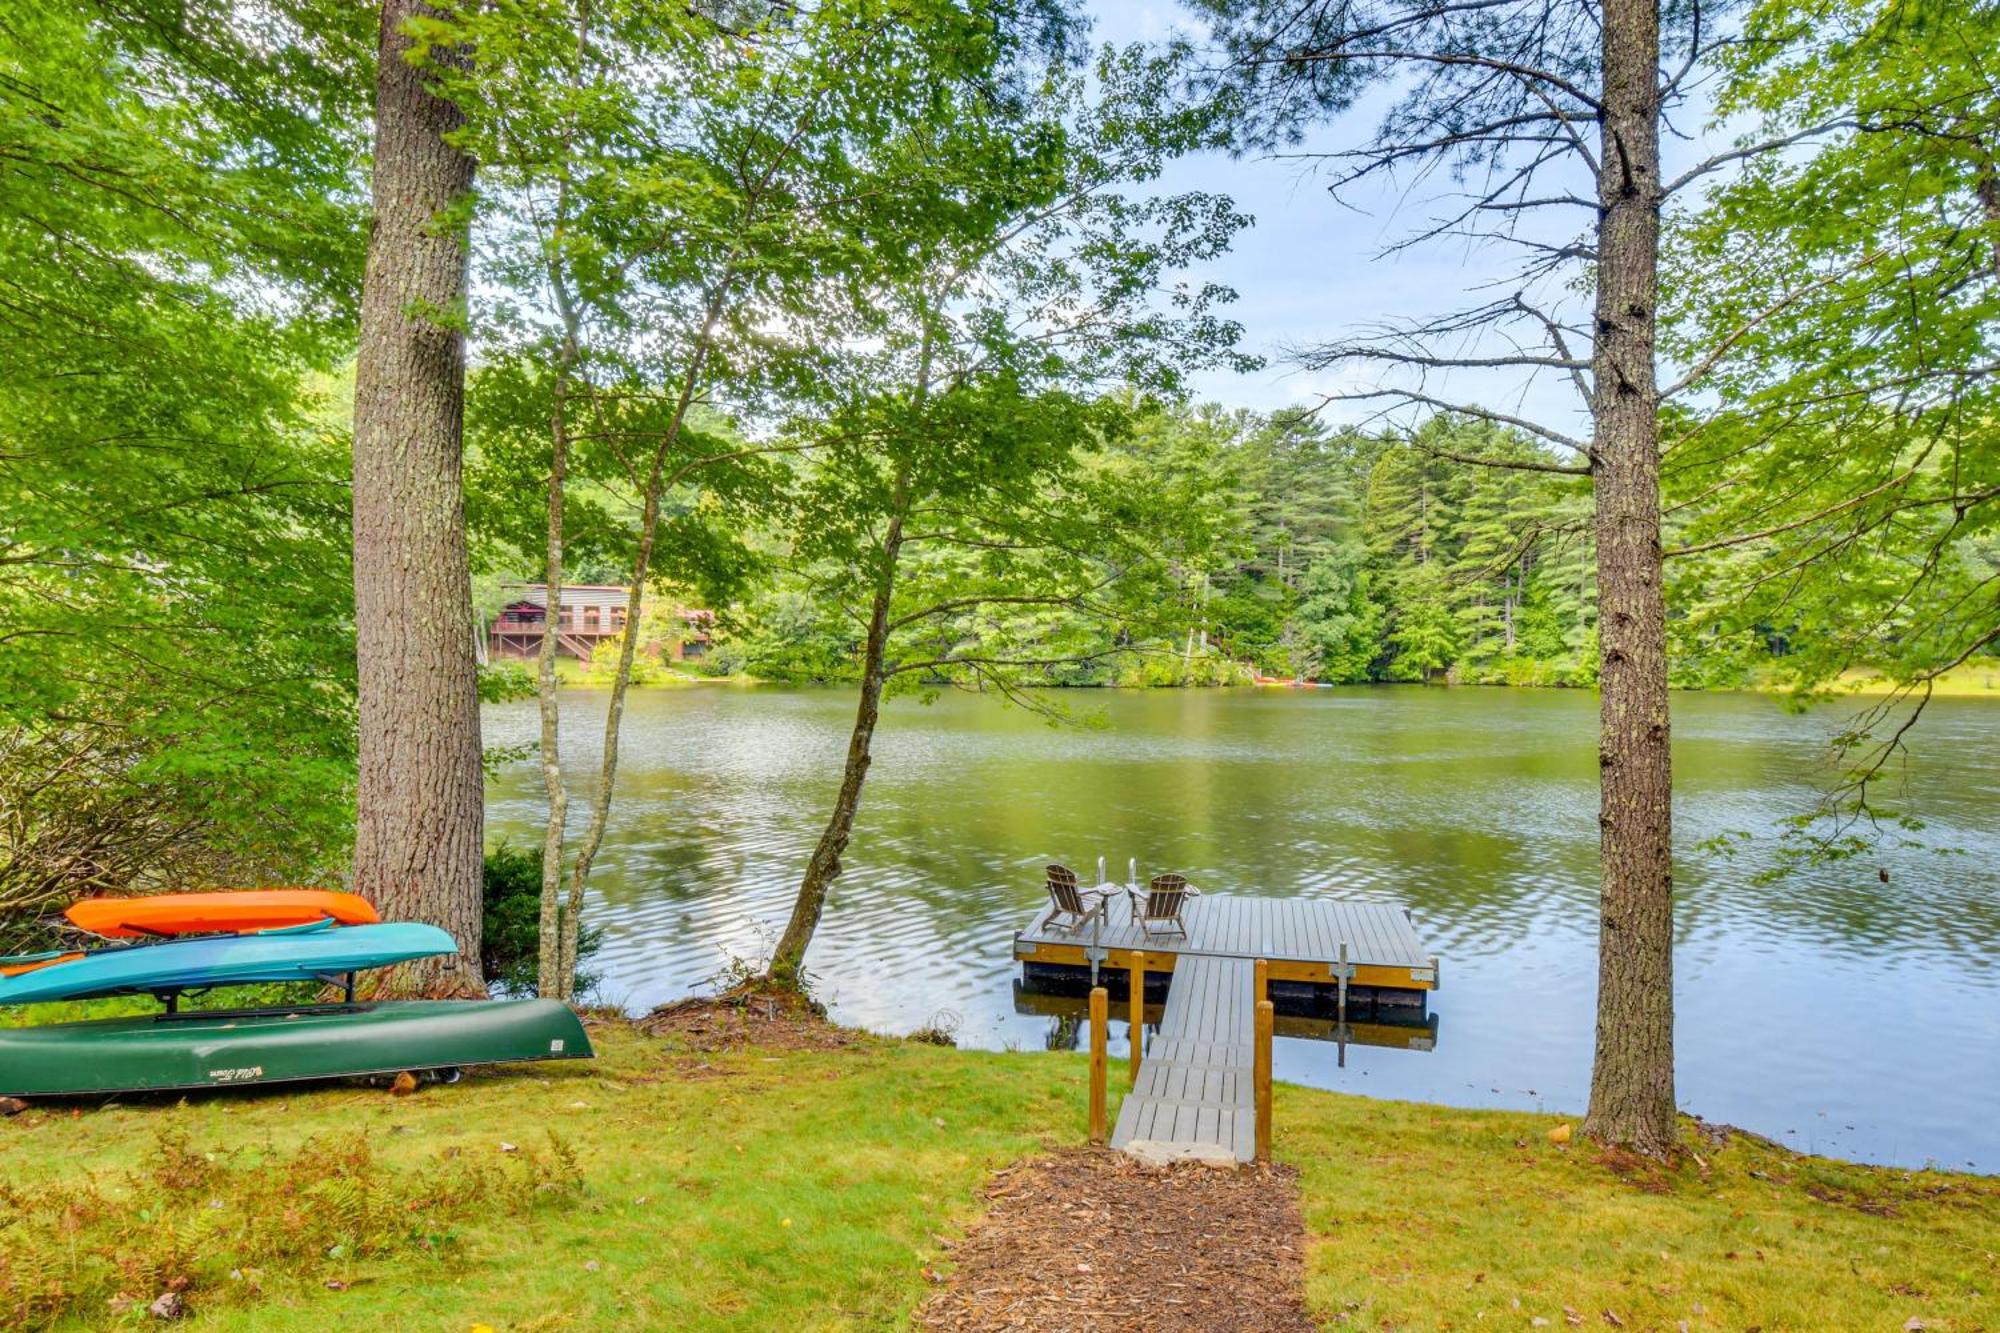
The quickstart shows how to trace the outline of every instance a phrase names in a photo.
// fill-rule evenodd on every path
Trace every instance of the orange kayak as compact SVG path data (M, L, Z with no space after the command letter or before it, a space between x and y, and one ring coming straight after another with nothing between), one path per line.
M76 961L84 957L84 953L54 951L35 955L17 956L0 959L0 978L18 976L56 963Z
M380 917L368 902L352 893L304 889L265 889L84 900L70 906L64 915L77 927L105 938L154 937L267 930L330 920L343 926L379 923Z

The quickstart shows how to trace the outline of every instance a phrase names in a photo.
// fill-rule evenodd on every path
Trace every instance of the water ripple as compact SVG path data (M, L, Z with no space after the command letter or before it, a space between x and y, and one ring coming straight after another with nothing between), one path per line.
M1434 1052L1353 1047L1344 1068L1307 1042L1282 1042L1281 1076L1371 1092L1469 1103L1580 1108L1587 1086L1596 931L1595 700L1582 694L1472 690L1096 693L1076 700L1103 728L1059 728L979 698L894 702L884 719L861 818L808 965L841 1020L905 1032L947 1007L964 1016L962 1042L1035 1048L1075 1034L1045 1014L1015 1012L1010 937L1042 900L1040 866L1058 858L1090 874L1102 854L1117 878L1135 855L1142 875L1177 868L1210 891L1403 903L1445 969ZM1979 758L1995 751L2000 711L1980 700L1933 703L1904 798L1927 827L1866 859L1759 884L1778 822L1813 802L1838 710L1800 716L1750 697L1676 696L1679 1040L1684 1104L1825 1150L1911 1163L1934 1158L2000 1170L2000 1130L1990 1112L2000 1081L2000 770ZM840 691L717 688L636 693L627 714L616 812L586 909L606 935L597 963L605 999L637 1010L703 988L733 959L760 960L782 926L837 784L853 699ZM488 791L490 835L534 843L543 806L538 768L524 761L498 775ZM600 751L604 695L580 690L565 699L565 761L589 775ZM488 743L533 741L532 704L489 708ZM1699 849L1733 830L1757 835L1733 858ZM578 776L571 807L580 832L591 778Z

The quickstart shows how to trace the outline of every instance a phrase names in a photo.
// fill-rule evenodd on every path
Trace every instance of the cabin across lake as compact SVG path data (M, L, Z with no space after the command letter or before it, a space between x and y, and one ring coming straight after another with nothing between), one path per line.
M557 652L587 663L599 645L625 632L630 596L627 585L561 585L557 621ZM502 586L509 599L488 627L486 648L490 659L532 659L539 654L550 601L544 583L511 583ZM678 606L662 617L642 609L641 621L648 638L639 646L649 656L675 662L700 659L712 643L713 611Z

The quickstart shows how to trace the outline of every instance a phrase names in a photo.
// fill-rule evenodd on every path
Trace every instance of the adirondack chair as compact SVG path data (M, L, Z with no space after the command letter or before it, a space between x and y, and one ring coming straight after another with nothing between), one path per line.
M1143 900L1135 894L1131 901L1132 918L1148 937L1177 934L1183 939L1188 938L1182 914L1191 891L1184 876L1172 873L1153 876Z
M1067 930L1079 929L1093 919L1101 920L1107 903L1105 899L1092 895L1094 902L1088 902L1079 888L1076 873L1061 864L1050 864L1047 868L1047 885L1052 907L1042 926L1060 925Z

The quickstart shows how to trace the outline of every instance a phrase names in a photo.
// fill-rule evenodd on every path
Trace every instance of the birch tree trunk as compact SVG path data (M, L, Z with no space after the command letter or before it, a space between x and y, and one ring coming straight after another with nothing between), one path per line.
M890 612L909 496L907 474L899 472L890 514L880 550L882 562L877 578L865 646L860 696L842 778L829 820L806 867L790 919L769 963L769 977L793 985L801 980L804 958L822 916L829 888L842 872L842 859L851 837L868 771L872 763L872 737L879 718L881 697L886 679L886 649L890 631Z
M537 996L568 1000L574 993L574 962L564 963L563 876L566 841L567 794L560 751L560 707L557 670L564 560L566 487L570 434L570 405L581 354L582 318L568 281L567 227L571 196L568 171L574 143L574 124L564 129L561 142L563 175L558 178L546 278L564 331L555 363L550 420L551 453L547 495L544 567L544 625L538 653L537 688L540 729L540 756L547 803L538 917ZM581 86L592 13L588 0L580 0L575 21L576 64L571 89Z
M570 370L575 354L574 338L566 338L554 382L551 421L551 458L548 482L544 574L544 623L538 656L538 697L540 728L540 758L548 808L544 833L538 927L537 995L547 998L566 998L562 969L561 928L562 885L567 809L567 798L560 752L560 708L556 667L564 560L564 516L568 442L568 394Z
M645 585L649 577L664 492L688 473L688 465L669 476L666 471L667 458L680 437L710 355L727 287L719 284L711 297L671 415L657 441L644 487L642 510L628 594L625 628L605 720L602 755L590 820L570 871L568 894L563 905L558 940L558 998L572 1000L580 936L580 915L590 872L605 837L617 773L622 719L642 630Z
M1603 107L1599 164L1599 252L1595 317L1593 462L1600 632L1601 908L1596 1043L1586 1134L1649 1154L1665 1155L1675 1143L1672 944L1671 762L1663 590L1655 348L1661 184L1659 171L1658 0L1608 0L1602 9Z
M427 90L422 72L406 63L405 21L430 11L417 0L384 0L381 13L372 191L374 214L367 254L356 377L353 512L359 702L359 754L354 889L376 903L386 919L428 921L449 930L460 946L456 957L411 963L382 979L380 991L445 996L483 996L481 965L483 791L472 606L461 485L464 367L462 316L467 284L467 249L464 234L438 219L472 187L473 162L442 139L461 122L456 107ZM440 55L465 62L469 52Z

